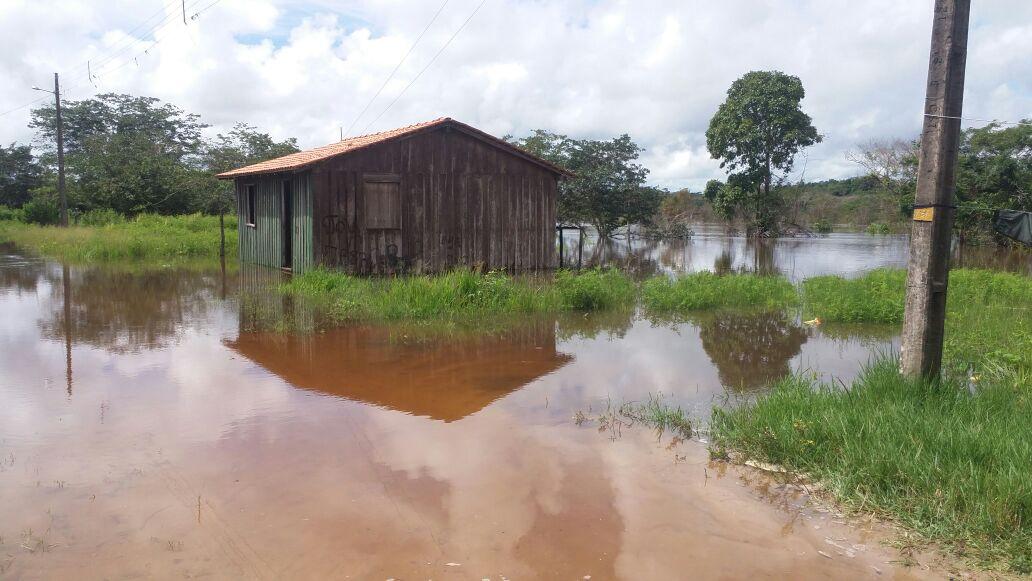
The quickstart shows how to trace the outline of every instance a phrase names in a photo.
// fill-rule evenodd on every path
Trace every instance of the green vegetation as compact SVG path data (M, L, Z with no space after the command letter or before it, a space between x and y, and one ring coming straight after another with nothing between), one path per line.
M67 228L34 225L11 221L0 221L0 242L9 242L45 255L71 262L95 262L165 260L185 260L203 258L218 258L220 237L218 217L201 215L163 216L146 214L127 220L115 213L103 212L87 214L91 223L104 224L93 226L74 226ZM228 257L236 257L236 217L226 217L226 251Z
M822 322L850 322L898 323L902 321L906 271L897 269L878 269L870 271L855 279L848 279L838 276L819 276L807 279L802 284L805 303L804 317L818 317Z
M957 551L985 562L1005 562L1014 571L1029 573L1032 566L1032 408L1032 383L1017 381L1016 371L1010 370L1010 380L984 381L973 394L962 381L947 381L938 385L900 377L895 360L884 360L870 367L848 388L818 384L811 378L794 375L774 385L773 390L750 404L728 410L715 409L712 420L713 452L720 457L735 452L745 457L775 463L819 481L841 501L855 509L881 512L929 538L952 545Z
M681 407L673 407L660 399L661 398L650 395L647 402L633 402L625 404L620 408L620 412L623 416L648 425L654 428L670 432L685 438L692 437L692 424L686 412Z
M322 303L331 316L339 320L428 320L476 317L491 314L520 314L579 310L583 311L609 309L633 304L636 290L633 282L617 270L592 270L577 274L561 270L550 279L511 276L501 272L477 273L465 269L439 275L373 279L322 269L316 269L292 279L282 286L283 292L307 297Z
M796 288L784 277L771 277L746 274L732 274L721 276L706 271L676 277L658 276L646 280L642 286L642 301L646 310L653 314L682 313L695 310L729 307L751 307L780 308L795 304L798 299Z
M1002 364L1032 371L1032 279L1018 274L983 270L959 269L951 271L948 289L948 312L945 342L945 364L948 374L961 375L970 369L988 370ZM814 277L803 282L804 316L820 318L822 322L879 323L900 324L903 318L906 272L898 269L878 269L852 280L833 276Z
M805 93L800 78L777 71L751 71L735 81L728 90L727 97L713 117L706 132L707 148L713 158L721 160L721 166L729 172L727 184L707 184L705 194L718 214L728 220L738 216L745 221L749 234L778 234L783 216L783 200L775 187L779 174L784 175L791 171L795 155L804 148L822 142L822 137L800 105Z
M886 235L891 234L892 230L888 224L881 222L873 222L867 226L866 231L868 234L877 235Z
M595 416L591 412L577 411L573 417L573 422L579 426L596 421L600 432L609 432L615 435L621 433L623 428L641 424L670 433L677 437L685 439L690 438L693 432L692 422L685 411L679 407L674 407L663 401L662 397L650 394L647 402L627 402L615 408L607 401L605 409Z
M822 385L807 375L793 375L775 384L772 391L751 403L728 410L713 410L714 453L724 457L731 453L782 465L820 481L848 506L882 512L928 537L951 545L960 553L1023 573L1032 573L1032 407L1032 278L1008 273L974 270L955 270L950 277L943 380L937 383L906 379L898 374L896 360L883 360L865 370L851 386ZM853 280L821 276L804 282L805 309L823 320L901 322L905 274L897 270L878 270Z
M506 135L506 140L539 157L570 171L573 175L559 183L557 214L561 222L590 223L604 239L618 227L633 224L650 224L657 213L663 194L661 190L645 185L649 170L637 162L642 150L627 134L608 140L575 139L539 129L519 140Z

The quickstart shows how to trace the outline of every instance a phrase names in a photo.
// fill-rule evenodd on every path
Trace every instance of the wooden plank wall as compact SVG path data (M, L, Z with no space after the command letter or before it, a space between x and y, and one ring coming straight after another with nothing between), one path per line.
M236 179L239 251L240 261L276 268L281 267L282 257L281 222L283 217L282 206L283 181L290 180L293 193L293 235L292 254L293 270L296 274L314 267L312 216L312 194L309 174L305 172L296 174L275 174ZM245 193L247 184L256 184L258 189L255 226L246 225L246 200Z
M541 166L454 129L446 127L327 161L312 169L315 263L356 272L385 272L386 245L396 244L399 255L409 259L415 272L438 272L462 265L517 271L547 269L556 267L555 226L557 175ZM382 183L384 174L396 174L400 185L402 220L400 231L370 228L365 219L365 182Z

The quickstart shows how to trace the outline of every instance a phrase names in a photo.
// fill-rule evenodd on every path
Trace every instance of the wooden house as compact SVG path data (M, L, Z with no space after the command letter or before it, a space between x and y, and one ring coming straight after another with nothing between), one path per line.
M361 136L222 173L218 178L234 180L237 197L239 248L241 261L302 272L318 264L355 273L438 272L462 265L517 271L555 268L557 258L555 247L557 183L567 172L504 141L448 117L384 132Z

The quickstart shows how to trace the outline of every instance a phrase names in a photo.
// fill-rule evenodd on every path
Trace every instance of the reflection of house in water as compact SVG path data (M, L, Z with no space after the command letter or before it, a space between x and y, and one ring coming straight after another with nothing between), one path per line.
M229 347L296 387L449 422L477 412L492 402L565 365L573 358L556 350L554 321L545 320L526 324L496 334L416 341L398 340L391 328L380 326L356 326L332 329L322 333L305 335L263 332L241 332L237 339L225 342Z

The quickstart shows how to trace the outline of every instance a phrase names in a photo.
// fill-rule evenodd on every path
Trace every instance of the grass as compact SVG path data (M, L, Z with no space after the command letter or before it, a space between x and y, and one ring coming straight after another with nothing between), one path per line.
M958 377L970 373L992 373L1000 364L1026 374L1032 368L1032 278L1012 273L982 270L959 269L951 271L948 290L944 359L947 372ZM820 318L822 322L901 324L904 311L905 271L882 269L869 272L855 279L827 276L811 278L803 282L804 316Z
M599 432L607 432L614 438L621 437L623 428L629 428L635 424L640 424L669 433L680 439L689 439L693 433L693 425L687 413L681 407L674 407L662 400L662 396L650 395L646 402L627 402L614 409L609 401L604 409L595 417L589 407L588 412L578 411L573 416L574 423L580 426L597 421Z
M712 412L713 452L720 457L735 452L747 458L779 464L820 481L845 504L886 514L930 539L940 541L986 565L1032 574L1032 278L1009 273L956 269L950 276L943 379L937 383L904 378L897 372L898 362L890 359L874 363L849 387L821 384L805 373L787 377L753 402ZM804 282L805 309L824 320L901 322L905 278L902 271L875 271L855 280L821 277Z
M430 320L481 317L485 315L495 315L604 310L632 305L636 294L635 285L627 276L616 270L592 270L577 274L561 270L549 279L511 276L500 272L479 273L468 270L458 270L439 275L390 278L365 278L319 268L293 278L281 287L283 293L311 298L322 304L331 316L338 320Z
M642 286L642 303L646 310L654 314L680 313L697 310L733 307L783 308L798 303L797 289L784 277L761 276L748 274L731 274L720 276L706 271L674 277L656 276L645 281Z
M805 280L802 285L805 304L805 317L819 317L823 322L855 322L898 323L902 321L904 305L903 299L906 275L905 270L889 269L877 269L866 273L859 278L849 279L838 276L818 276Z
M972 394L962 382L932 383L905 379L897 372L897 362L889 359L870 366L849 389L815 383L814 379L799 375L787 378L753 403L728 410L714 409L711 427L714 455L725 456L732 451L801 472L824 484L838 499L854 509L879 511L930 539L950 544L958 553L1021 573L1032 573L1032 386L1011 371L1010 378L984 383Z
M145 261L219 258L219 217L194 214L175 216L141 215L131 220L96 226L73 226L66 228L32 225L11 221L0 221L0 242L9 242L47 256L74 263L103 263L121 261ZM237 251L236 216L226 216L226 249L228 257L235 257Z

